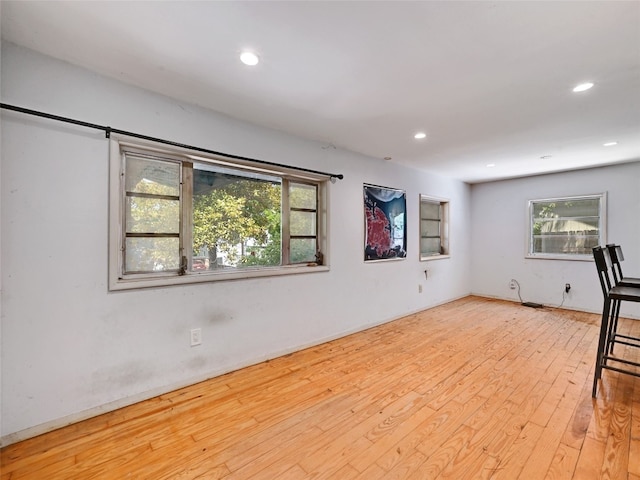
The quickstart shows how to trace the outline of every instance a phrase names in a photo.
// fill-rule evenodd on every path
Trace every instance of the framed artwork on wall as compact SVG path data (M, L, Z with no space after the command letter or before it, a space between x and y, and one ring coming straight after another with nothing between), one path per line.
M406 258L406 243L407 233L406 194L404 190L373 185L364 184L363 188L364 198L364 217L365 227L364 258L365 262Z

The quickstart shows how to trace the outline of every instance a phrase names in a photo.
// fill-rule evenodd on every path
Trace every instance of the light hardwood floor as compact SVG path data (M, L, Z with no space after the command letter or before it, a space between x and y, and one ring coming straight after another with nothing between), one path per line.
M599 320L597 315L547 308L536 310L508 302L468 297L369 330L232 373L119 410L2 449L2 480L31 479L278 479L508 479L613 479L640 480L640 379L605 370L597 399L590 398ZM640 336L640 321L622 319L619 331Z

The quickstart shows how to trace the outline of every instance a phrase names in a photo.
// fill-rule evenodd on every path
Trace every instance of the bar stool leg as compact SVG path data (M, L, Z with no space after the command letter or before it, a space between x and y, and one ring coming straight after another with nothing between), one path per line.
M602 369L602 357L604 356L607 346L606 344L611 314L611 302L608 296L604 299L603 309L597 354L592 393L592 397L596 398L598 381L601 377Z
M611 354L613 353L615 342L615 338L617 330L619 315L620 307L622 302L619 300L613 300L613 310L612 314L613 318L610 327L609 332L608 345L609 343L608 353Z

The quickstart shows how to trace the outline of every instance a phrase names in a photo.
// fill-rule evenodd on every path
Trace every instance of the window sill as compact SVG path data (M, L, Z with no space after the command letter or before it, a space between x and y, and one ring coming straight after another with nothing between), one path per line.
M573 255L551 254L529 254L525 255L525 259L550 260L576 261L593 261L592 255Z
M195 272L180 276L172 274L159 274L156 276L147 275L134 277L110 279L109 286L109 291L117 291L191 284L207 283L219 281L226 281L277 276L321 272L325 272L330 270L329 266L325 265L312 266L308 265L292 265L276 267L253 269L249 268L227 272L203 272L199 273Z
M447 254L442 254L440 255L436 255L422 256L421 254L420 261L428 261L445 259L449 259L451 255Z

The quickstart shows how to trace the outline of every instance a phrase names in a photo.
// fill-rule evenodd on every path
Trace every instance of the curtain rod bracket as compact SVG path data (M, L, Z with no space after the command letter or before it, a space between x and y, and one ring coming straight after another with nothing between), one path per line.
M109 139L111 135L111 127L106 127L105 130L105 138Z

